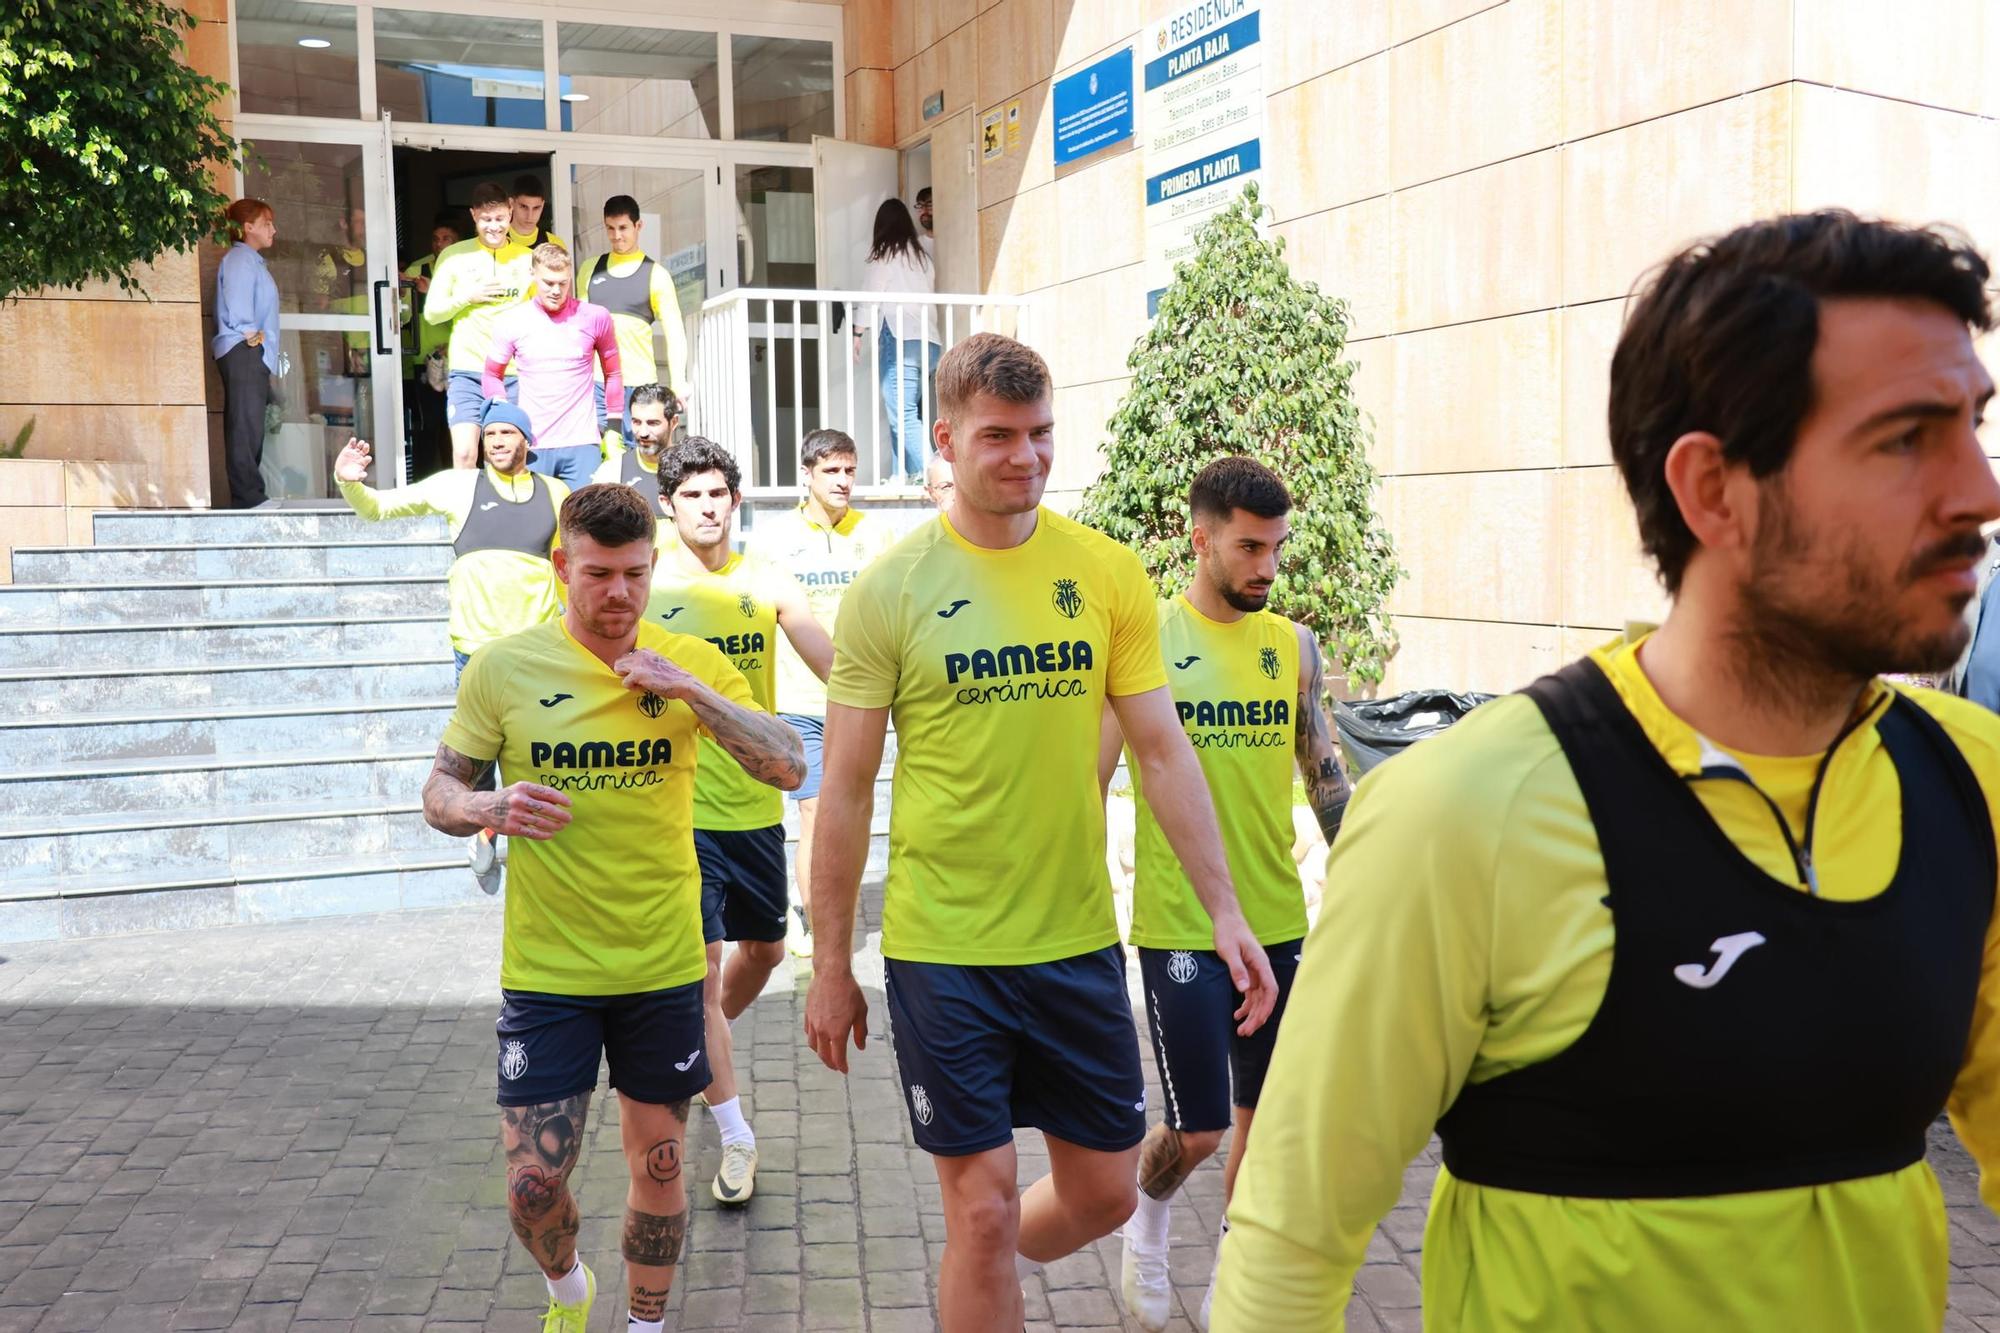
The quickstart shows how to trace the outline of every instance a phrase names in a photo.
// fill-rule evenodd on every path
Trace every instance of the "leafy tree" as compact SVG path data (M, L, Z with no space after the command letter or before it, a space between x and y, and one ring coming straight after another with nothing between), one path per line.
M1349 305L1292 276L1282 258L1283 239L1260 236L1256 222L1262 213L1254 184L1230 207L1202 226L1194 255L1177 267L1151 328L1127 358L1133 384L1110 420L1106 468L1086 493L1077 517L1136 550L1163 592L1184 590L1193 572L1186 497L1194 476L1218 455L1246 453L1276 470L1293 495L1292 532L1272 595L1272 608L1305 624L1336 653L1329 664L1357 681L1378 682L1396 642L1382 604L1401 573L1372 503L1377 476L1367 456L1368 432L1352 395L1353 362L1344 359Z
M163 253L184 251L213 234L227 199L210 184L208 168L232 161L235 146L212 110L228 85L194 72L181 59L194 18L165 0L13 0L0 4L0 300L49 286L74 288L90 280L117 280L126 291L138 290L131 268Z

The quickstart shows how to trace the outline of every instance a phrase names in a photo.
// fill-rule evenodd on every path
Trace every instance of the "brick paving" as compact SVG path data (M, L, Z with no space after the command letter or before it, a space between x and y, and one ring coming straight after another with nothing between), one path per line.
M507 1227L492 1096L499 911L482 908L0 948L0 1330L536 1330L546 1291ZM943 1222L934 1170L912 1143L886 1040L873 1040L846 1081L822 1068L798 1040L804 980L787 966L737 1027L737 1052L762 1158L757 1197L745 1211L719 1210L705 1190L719 1154L713 1123L698 1113L691 1129L695 1218L668 1320L670 1328L927 1330ZM2000 1223L1977 1205L1974 1169L1946 1129L1932 1147L1952 1216L1952 1331L2000 1333ZM600 1096L574 1182L585 1217L579 1244L602 1280L592 1329L624 1328L617 1232L624 1185L615 1100ZM1418 1251L1434 1160L1411 1167L1403 1200L1374 1240L1348 1324L1355 1331L1418 1329ZM1031 1330L1127 1328L1115 1295L1115 1241L1057 1263L1028 1285ZM1186 1310L1196 1309L1209 1272L1222 1178L1212 1162L1189 1181L1174 1217L1172 1272ZM866 950L857 971L871 991L871 1028L883 1031L878 955ZM1023 1183L1047 1169L1037 1135L1021 1136ZM871 892L860 931L872 930L880 895Z

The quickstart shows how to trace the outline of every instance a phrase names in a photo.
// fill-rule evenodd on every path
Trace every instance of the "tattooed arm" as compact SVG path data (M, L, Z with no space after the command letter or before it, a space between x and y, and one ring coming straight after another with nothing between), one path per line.
M474 760L441 743L435 756L433 769L422 790L425 820L436 830L454 836L468 836L489 828L500 834L544 840L552 837L570 821L570 800L563 792L523 781L497 791L473 791L472 785L493 760Z
M791 726L777 717L731 701L673 661L645 648L622 656L614 665L628 687L687 702L721 747L731 754L749 775L759 781L782 790L794 790L804 782L806 770L803 742Z
M1322 703L1326 693L1323 663L1317 641L1309 629L1300 624L1296 628L1300 644L1299 692L1295 709L1295 756L1305 787L1308 805L1312 808L1329 847L1339 830L1351 792L1339 758L1330 725Z

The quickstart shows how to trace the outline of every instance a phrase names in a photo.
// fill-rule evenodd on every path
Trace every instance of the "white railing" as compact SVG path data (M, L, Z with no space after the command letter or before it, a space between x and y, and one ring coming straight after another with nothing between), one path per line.
M731 449L742 469L742 491L752 498L797 495L800 484L797 466L800 441L812 430L828 427L844 431L858 442L859 481L879 493L914 494L917 489L896 476L895 439L882 386L885 361L873 310L884 301L884 319L896 339L886 368L900 376L908 360L922 358L923 310L929 308L942 350L975 333L992 330L1033 342L1031 298L959 294L875 294L853 291L740 288L707 300L700 311L688 429ZM922 374L919 391L927 459L930 427L936 416L932 375ZM870 324L857 352L853 329L857 311Z

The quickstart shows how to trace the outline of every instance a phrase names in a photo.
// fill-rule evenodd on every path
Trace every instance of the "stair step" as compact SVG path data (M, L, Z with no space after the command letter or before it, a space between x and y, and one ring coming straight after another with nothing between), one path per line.
M0 622L0 669L61 668L77 674L107 674L135 667L180 666L246 661L272 664L362 656L440 657L449 661L450 644L444 612L379 616L285 616L190 622L155 620L157 612L122 624L29 625Z
M143 760L173 756L277 755L333 749L407 751L425 747L434 750L453 703L450 697L374 702L338 707L320 705L170 710L128 715L58 715L0 720L0 772L53 763L87 760Z
M96 675L80 675L70 668L0 668L0 720L54 714L81 716L280 702L337 706L355 702L450 695L456 686L452 660L434 654L423 659L410 656L274 663L250 662L132 667Z
M180 510L99 511L92 515L95 541L104 544L213 544L333 540L378 541L408 539L444 539L449 529L442 515L368 521L344 507L331 509L242 511Z
M419 804L408 797L394 804L332 800L262 805L245 809L222 807L166 812L124 812L49 820L43 814L0 820L0 879L151 871L165 876L216 864L251 867L340 855L405 852L444 857L458 843L426 825Z
M127 760L70 762L55 766L0 773L0 819L60 812L78 817L134 811L213 807L243 809L264 801L300 801L323 798L355 801L406 802L419 793L433 765L434 749L411 748L375 753L356 751L218 757L211 755L132 762Z
M102 545L91 547L17 547L13 549L13 580L18 585L103 581L328 578L372 580L384 575L444 574L454 557L450 544L441 539L364 542L359 541L227 543L195 545Z
M20 632L47 625L114 624L132 620L169 618L185 621L241 620L248 618L438 614L448 609L445 577L439 575L370 577L365 581L333 583L324 578L302 579L182 581L0 586L0 627Z
M492 901L475 885L460 843L441 856L394 853L370 856L342 855L253 868L234 868L218 862L168 875L146 872L9 880L0 887L0 943L116 934L462 905Z

